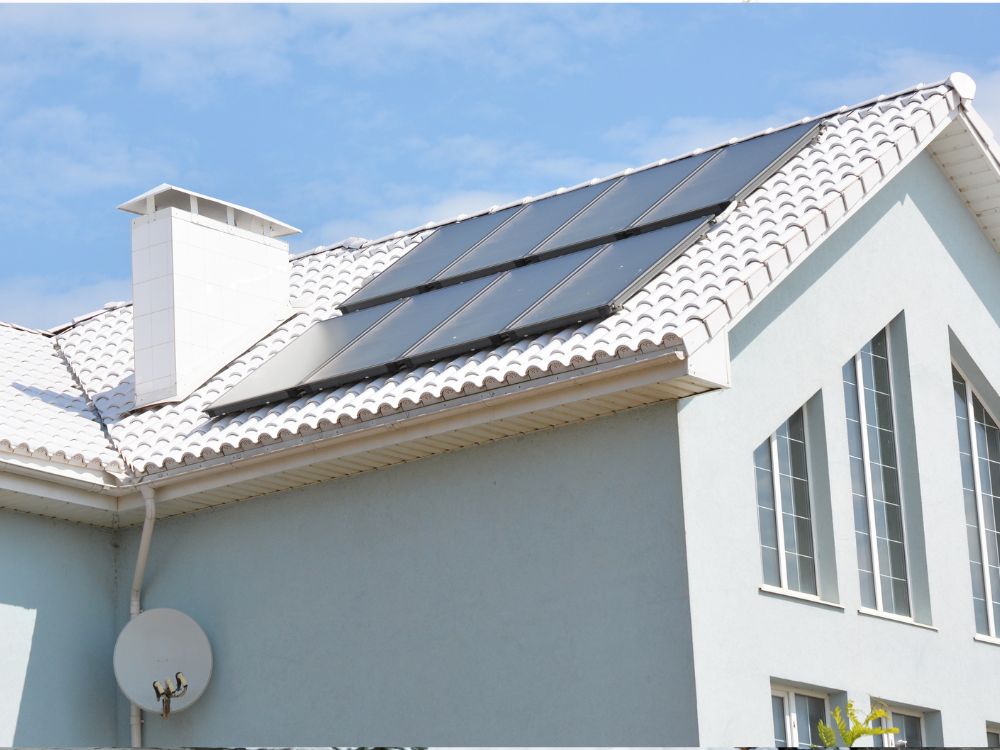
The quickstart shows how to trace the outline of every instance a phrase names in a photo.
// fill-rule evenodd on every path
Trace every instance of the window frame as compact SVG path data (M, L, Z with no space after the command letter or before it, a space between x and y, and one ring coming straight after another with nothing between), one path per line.
M776 541L778 556L778 576L779 582L777 588L765 581L762 585L798 596L820 599L820 572L818 562L817 535L813 480L814 474L814 460L810 446L810 419L808 413L808 403L802 405L778 425L760 444L767 443L771 469L771 490L774 503L774 515L776 530ZM806 464L807 497L809 505L809 527L811 540L815 593L792 588L788 585L787 562L788 551L785 546L784 523L785 508L781 490L781 477L777 434L779 429L799 413L802 415L803 433L803 442ZM762 547L764 535L761 526L758 502L757 522L758 528L758 547ZM796 516L793 506L791 515Z
M974 399L979 402L986 413L996 424L1000 425L1000 421L996 419L966 373L953 359L951 365L963 380L965 387L966 417L968 424L973 474L973 489L976 500L977 531L986 605L987 625L989 631L986 635L992 638L998 637L994 611L994 604L989 559L990 559L986 536L985 514L980 465L979 439L974 414Z
M914 607L912 577L912 559L909 536L906 532L907 504L903 481L904 463L900 450L898 431L899 423L898 382L892 357L896 349L891 323L880 329L861 346L851 357L856 381L862 452L861 458L864 469L866 508L868 521L870 554L872 558L876 611L881 614L888 614L912 621ZM878 552L878 539L876 531L874 497L870 447L868 437L867 407L864 396L864 384L861 354L863 349L883 332L885 336L887 365L893 426L892 435L896 466L897 483L902 527L902 538L905 560L906 584L909 614L904 615L885 609L882 593L881 568Z
M986 747L1000 747L1000 724L993 722L987 722L985 727L986 733ZM997 739L997 743L994 745L990 745L989 738L991 734L995 735Z
M798 748L799 744L798 723L794 699L796 695L824 700L824 721L829 722L831 712L829 694L806 688L793 687L781 684L772 684L770 693L771 697L779 697L783 700L786 743L788 748Z
M884 706L889 714L889 722L887 726L885 719L881 719L880 723L883 728L896 726L895 719L897 715L917 719L919 723L920 738L921 742L917 747L922 747L926 746L926 737L925 714L917 709L901 709L889 704ZM883 734L879 738L882 742L882 748L888 748L897 747L896 742L896 734ZM910 748L909 743L905 747Z

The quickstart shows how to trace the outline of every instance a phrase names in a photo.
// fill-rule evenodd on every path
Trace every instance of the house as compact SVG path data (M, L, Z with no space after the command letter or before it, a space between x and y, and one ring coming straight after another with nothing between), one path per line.
M836 706L885 706L909 746L1000 744L1000 568L997 508L1000 473L1000 148L973 106L973 80L955 73L950 78L547 196L373 241L353 240L290 258L282 238L297 230L254 210L165 185L121 206L132 214L133 303L113 304L48 332L0 325L0 634L0 745L114 745L349 744L363 739L429 745L805 745ZM199 702L166 718L133 711L117 686L111 660L118 634L139 607L180 609L199 623L211 642L215 670Z

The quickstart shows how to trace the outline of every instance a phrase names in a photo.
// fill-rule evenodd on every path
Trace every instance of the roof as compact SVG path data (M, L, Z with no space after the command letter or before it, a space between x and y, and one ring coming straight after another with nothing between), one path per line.
M690 357L722 332L873 193L958 117L969 88L954 78L823 115L821 132L744 200L720 217L711 229L626 302L622 310L601 319L409 370L226 416L211 418L204 409L317 321L339 314L338 306L367 280L416 247L434 231L433 225L367 243L353 241L291 258L291 300L295 314L183 401L133 412L131 305L99 311L51 334L3 327L0 335L17 345L0 367L0 388L12 395L0 404L0 450L14 447L127 469L137 478L313 436L513 385L650 352L676 350Z
M100 416L63 357L54 339L47 333L7 324L0 324L0 415L0 449L92 468L106 468L113 471L124 471L124 462L104 429Z

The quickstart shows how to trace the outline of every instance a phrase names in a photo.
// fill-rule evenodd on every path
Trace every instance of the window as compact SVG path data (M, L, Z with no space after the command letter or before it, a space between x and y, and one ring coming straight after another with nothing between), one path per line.
M906 747L910 748L923 747L922 722L922 715L906 713L892 709L890 713L890 721L889 726L899 728L899 733L881 735L882 747ZM882 725L885 726L885 720L880 720Z
M987 747L1000 747L1000 727L993 725L989 725L986 733L987 741Z
M997 522L1000 509L1000 430L968 382L957 369L953 368L955 403L958 428L965 514L972 584L974 610L977 633L997 637L997 621L1000 617L1000 558L998 554L998 529Z
M826 698L821 695L775 687L772 692L772 714L774 729L774 747L810 748L814 746L824 746L818 735L818 722L822 720L827 724Z
M903 525L903 519L892 396L888 332L884 329L867 344L843 368L857 550L862 604L866 607L908 617L911 613Z
M803 409L799 409L756 449L754 456L756 475L759 529L764 582L771 585L813 595L817 595L817 585L805 433L805 418Z

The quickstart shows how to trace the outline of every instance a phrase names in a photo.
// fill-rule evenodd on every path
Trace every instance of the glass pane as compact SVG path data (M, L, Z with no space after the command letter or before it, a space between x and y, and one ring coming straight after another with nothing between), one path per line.
M787 588L815 595L817 591L816 572L808 476L807 447L805 442L804 411L800 409L777 429L774 436L779 468L780 503L786 556Z
M387 371L390 364L401 358L404 353L431 330L453 314L496 278L484 277L410 297L399 304L390 313L310 376L307 382L317 387L358 379Z
M696 229L702 224L702 220L696 219L617 241L606 246L589 261L583 265L512 326L517 329L536 328L544 325L548 322L569 316L578 311L610 304L641 279L661 266L665 258Z
M997 451L992 436L998 434L997 425L978 398L972 393L973 424L969 424L969 389L961 375L953 369L956 420L959 437L959 458L962 468L963 500L966 523L968 555L973 593L973 603L977 633L992 635L989 627L988 608L1000 611L1000 552L996 527L996 497L993 484L1000 475ZM980 540L979 515L981 510L985 523L984 535L986 542L985 555L987 567L983 567L984 551ZM980 478L980 493L975 492L974 461L979 462ZM987 599L987 576L990 582L989 603Z
M742 189L815 126L815 123L806 123L744 141L724 148L718 157L709 162L679 189L668 197L642 220L655 221L666 217L679 215L713 204L725 204L732 200Z
M849 360L843 367L845 400L854 503L859 569L863 600L878 586L882 593L882 606L887 611L906 616L910 615L908 580L892 401L887 336L884 329L864 346L856 359ZM869 534L875 533L879 581L867 583L865 574L872 570ZM862 431L867 439L867 468L865 464ZM861 372L861 388L859 392L856 369L859 363ZM875 521L875 529L869 529L869 511ZM865 506L858 506L863 497Z
M897 746L905 742L907 748L923 747L920 717L902 714L894 712L892 714L893 725L901 731L893 737Z
M246 408L253 404L280 400L288 396L292 389L305 381L309 375L358 338L400 304L393 302L325 320L314 324L213 403L210 410L222 412Z
M604 182L541 199L525 205L522 210L451 265L434 278L442 279L506 263L523 257L605 191L612 187L613 182Z
M468 351L488 345L492 338L504 331L519 317L598 251L597 247L550 259L499 274L493 284L436 329L431 331L406 353L406 357L419 360L447 352Z
M785 702L783 696L771 695L774 743L774 747L783 748L787 747L786 719L785 714Z
M824 699L796 694L794 697L796 709L798 748L810 748L815 745L824 746L818 735L818 724L820 720L826 722Z
M585 210L537 248L535 252L544 252L604 237L610 237L636 224L641 217L684 179L717 152L710 151L649 169L635 172L620 179Z
M387 295L399 297L402 293L428 283L441 271L521 209L521 206L514 206L494 213L477 216L440 227L400 259L376 276L344 303L343 308L349 310L360 304L368 305Z
M1000 732L994 731L987 731L987 747L1000 747Z

